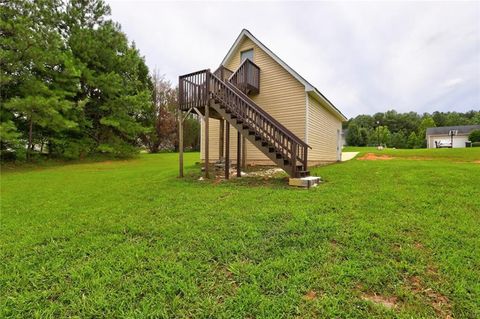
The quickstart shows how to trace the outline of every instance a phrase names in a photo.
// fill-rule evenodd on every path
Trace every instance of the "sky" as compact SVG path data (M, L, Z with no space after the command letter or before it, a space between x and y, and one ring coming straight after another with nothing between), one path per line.
M106 0L112 10L112 19L120 23L129 40L134 41L150 69L157 71L176 85L179 75L207 68L216 69L243 28L247 29L278 56L324 94L338 108L348 117L364 114L372 114L392 109L402 112L414 111L419 112L480 110L480 1L470 2L308 2L301 1L277 2L200 2L120 1Z

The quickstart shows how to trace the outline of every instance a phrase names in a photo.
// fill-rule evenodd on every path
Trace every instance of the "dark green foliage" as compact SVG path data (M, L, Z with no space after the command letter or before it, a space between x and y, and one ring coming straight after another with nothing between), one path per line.
M1 78L1 145L2 159L8 152L18 159L23 157L25 147L28 155L33 152L43 152L53 157L76 158L99 152L122 157L137 153L138 136L148 129L140 122L140 116L151 104L151 82L148 69L135 46L130 44L118 25L107 18L111 9L100 0L72 1L49 0L32 2L24 0L13 0L1 6Z
M472 142L480 142L480 130L476 130L472 132L469 135L469 140Z
M417 148L418 144L418 138L415 132L411 132L407 140L407 147L410 148Z
M469 111L465 113L451 112L435 112L431 115L427 113L420 115L414 112L403 113L399 113L394 110L391 110L384 113L377 113L372 116L368 115L360 115L354 118L350 119L344 127L349 129L353 128L352 132L347 134L347 145L354 146L376 145L380 143L389 147L402 148L426 148L426 129L430 127L441 126L468 125L480 123L480 111Z

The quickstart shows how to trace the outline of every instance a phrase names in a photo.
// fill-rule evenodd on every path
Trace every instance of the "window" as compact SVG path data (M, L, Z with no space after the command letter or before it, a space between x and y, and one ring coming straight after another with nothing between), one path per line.
M250 50L242 51L241 54L241 60L240 64L241 63L246 59L248 59L253 62L253 49L248 49Z

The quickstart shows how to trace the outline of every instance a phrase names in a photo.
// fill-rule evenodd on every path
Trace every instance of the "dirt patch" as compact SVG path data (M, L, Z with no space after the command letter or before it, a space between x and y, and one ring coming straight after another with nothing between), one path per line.
M451 307L450 301L447 297L440 293L430 288L426 288L420 278L416 276L408 278L408 284L411 288L416 294L420 294L424 296L429 300L432 307L435 311L439 318L445 318L447 319L452 318ZM433 268L429 271L436 272Z
M420 242L415 242L414 245L415 248L419 250L423 250L424 249L424 245Z
M381 305L389 309L393 309L397 307L397 297L387 297L379 295L376 294L372 295L363 294L361 298L366 301L369 301L373 303Z
M317 293L313 290L311 290L307 292L303 297L305 300L312 301L316 299L317 299Z
M480 160L475 160L477 161L473 161L473 163L480 164Z
M270 169L259 170L251 172L249 172L246 174L247 176L266 177L273 177L278 174L282 172L285 172L280 168L268 168Z
M357 159L362 160L390 160L394 158L388 155L380 155L372 153L368 153L366 154L361 157Z

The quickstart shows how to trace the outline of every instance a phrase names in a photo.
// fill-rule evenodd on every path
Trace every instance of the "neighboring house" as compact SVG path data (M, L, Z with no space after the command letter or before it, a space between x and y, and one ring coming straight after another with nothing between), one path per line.
M179 85L181 110L186 112L194 108L196 112L205 115L205 111L202 106L207 98L203 90L209 92L213 102L210 102L207 140L205 120L202 121L201 148L201 160L213 162L226 156L226 146L235 156L229 156L232 163L241 157L248 164L275 164L281 167L292 176L308 175L307 166L341 160L342 136L342 122L346 121L346 117L320 92L278 57L248 31L244 28L215 72L205 70L181 76ZM241 147L241 152L237 152L238 140L246 141L246 147ZM229 142L226 141L226 128L229 123L232 128L229 133ZM238 130L242 138L237 137ZM208 155L205 149L208 143ZM311 61L313 68L316 61Z
M426 132L427 148L448 147L452 147L452 139L451 132L454 132L453 139L453 148L461 148L466 147L466 142L469 141L468 137L471 132L475 130L480 130L480 125L468 125L464 126L453 126L437 127L427 128Z

